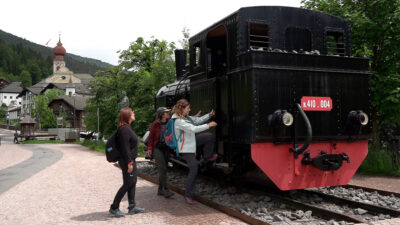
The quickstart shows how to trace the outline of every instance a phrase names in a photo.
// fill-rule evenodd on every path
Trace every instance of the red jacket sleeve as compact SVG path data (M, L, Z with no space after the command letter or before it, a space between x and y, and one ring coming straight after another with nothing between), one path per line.
M158 122L154 121L151 126L150 131L150 132L147 145L148 150L152 150L154 149L155 141L154 142L155 136L157 123Z

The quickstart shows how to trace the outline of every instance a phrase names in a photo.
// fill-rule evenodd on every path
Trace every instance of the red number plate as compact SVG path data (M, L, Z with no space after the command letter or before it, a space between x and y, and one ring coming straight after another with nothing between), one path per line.
M332 103L332 99L329 97L321 97L309 96L305 96L301 98L301 106L304 111L331 111L333 107Z

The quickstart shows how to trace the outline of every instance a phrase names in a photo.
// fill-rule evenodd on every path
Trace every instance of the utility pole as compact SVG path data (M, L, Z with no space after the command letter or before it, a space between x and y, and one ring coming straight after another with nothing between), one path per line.
M97 108L97 131L98 135L96 137L96 141L98 141L99 133L99 108Z

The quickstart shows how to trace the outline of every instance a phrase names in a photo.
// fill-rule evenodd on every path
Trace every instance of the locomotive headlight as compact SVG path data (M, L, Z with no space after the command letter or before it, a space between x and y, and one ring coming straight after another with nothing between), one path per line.
M368 124L369 120L368 115L364 112L361 110L357 110L359 111L352 111L349 113L349 117L350 121L354 124L356 124L364 126Z
M362 111L359 111L358 114L358 119L360 122L360 124L364 126L368 124L369 120L368 115Z
M293 124L294 118L293 120L293 115L291 113L287 112L285 112L284 114L283 112L282 119L282 123L286 126L291 126Z
M293 115L285 110L276 110L274 113L269 115L268 118L268 119L270 126L275 127L280 127L285 126L287 127L292 125L294 121L294 119Z

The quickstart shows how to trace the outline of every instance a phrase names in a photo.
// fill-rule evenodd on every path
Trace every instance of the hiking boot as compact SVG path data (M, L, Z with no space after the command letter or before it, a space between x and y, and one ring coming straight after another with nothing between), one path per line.
M158 190L158 195L161 195L165 197L165 198L169 198L173 196L175 194L168 189L160 189L162 190Z
M130 209L129 208L128 214L132 215L135 214L144 212L145 209L144 208L134 207Z
M195 204L194 200L190 199L192 198L186 197L185 198L186 203L191 205Z
M116 217L124 217L125 215L123 212L118 209L114 209L110 208L109 213L115 216Z

